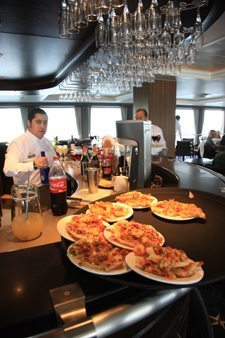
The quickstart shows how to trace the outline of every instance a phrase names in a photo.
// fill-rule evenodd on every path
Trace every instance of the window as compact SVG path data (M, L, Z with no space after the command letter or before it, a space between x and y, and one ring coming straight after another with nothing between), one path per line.
M176 109L176 115L179 115L180 117L180 121L182 136L182 138L194 138L196 133L195 123L194 116L194 110L192 109Z
M121 108L119 107L92 107L91 110L91 126L90 131L91 135L95 135L101 137L105 136L106 135L111 135L112 137L116 137L116 126L115 122L119 120L122 120Z
M20 135L24 133L25 129L23 124L21 112L20 108L0 108L0 115L1 119L0 128L0 142L10 142L15 138Z
M59 141L60 140L66 140L70 139L72 134L76 139L78 137L78 133L75 113L75 109L72 107L66 107L50 108L42 107L46 112L48 115L48 127L47 132L45 136L50 140L53 141L55 136L58 136Z
M210 130L212 130L220 131L222 135L224 131L224 112L223 110L219 110L205 109L203 126L202 133L203 136L207 136Z

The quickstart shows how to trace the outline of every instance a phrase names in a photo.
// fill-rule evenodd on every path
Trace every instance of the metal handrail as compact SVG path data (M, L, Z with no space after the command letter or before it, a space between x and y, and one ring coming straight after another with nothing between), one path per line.
M150 316L174 302L189 292L190 292L191 288L180 288L178 289L173 289L157 291L152 295L147 297L136 303L132 304L123 304L94 315L90 318L78 323L72 324L36 335L31 338L60 338L64 337L77 338L102 338L113 334Z

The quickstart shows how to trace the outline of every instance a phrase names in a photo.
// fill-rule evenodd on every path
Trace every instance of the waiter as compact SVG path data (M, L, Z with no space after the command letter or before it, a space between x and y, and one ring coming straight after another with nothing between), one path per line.
M151 154L153 155L157 155L166 156L167 152L166 141L165 141L162 129L158 126L153 124L151 124L151 134L154 135L159 135L160 137L160 139L158 143L156 144L152 143L151 150ZM138 120L146 121L148 120L148 116L147 111L143 108L139 108L135 113L135 119Z
M6 176L13 177L14 184L26 184L28 180L28 175L30 175L30 183L32 184L41 185L40 168L51 166L53 161L54 149L50 141L46 138L44 136L47 130L48 121L48 117L45 111L39 108L34 108L28 112L27 128L26 132L22 135L18 137L9 144L5 157L5 161L3 170ZM41 151L45 151L45 157L41 157Z

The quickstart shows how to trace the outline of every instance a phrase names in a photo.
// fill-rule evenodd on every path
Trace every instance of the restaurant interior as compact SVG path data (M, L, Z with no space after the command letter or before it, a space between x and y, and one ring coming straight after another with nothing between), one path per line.
M221 140L225 132L225 56L224 3L220 0L157 0L47 0L3 0L0 4L0 237L0 259L2 294L0 329L1 337L112 337L219 338L225 336L225 260L224 249L225 163L219 168L214 165L214 157L225 153L225 145ZM153 225L169 247L181 248L202 265L195 280L172 282L167 279L150 278L127 267L125 273L103 273L81 268L70 256L72 239L61 228L72 215L84 215L98 200L115 204L117 196L130 190L150 194L158 200L177 200L184 203L195 203L205 212L205 216L179 219L162 218L149 207L132 207L127 220ZM68 212L62 216L52 216L48 184L38 187L39 201L44 223L42 231L37 238L26 241L19 239L12 231L15 203L12 192L13 178L5 176L3 169L8 144L26 130L28 111L38 106L47 112L49 121L46 137L50 139L60 157L60 162L66 174ZM105 186L98 183L95 192L90 192L89 179L82 172L81 158L71 156L85 147L92 153L96 144L99 148L100 170ZM120 168L118 155L115 169L111 164L112 176L105 178L102 166L104 155L104 135L113 137L112 152L115 160L118 151L124 160ZM153 148L161 145L152 141L151 123L161 127L166 141L166 153L152 153ZM135 121L135 113L141 107L148 112L147 121ZM207 139L211 130L218 132L212 138L214 154L207 152ZM178 134L175 115L180 115L182 137ZM65 153L57 151L57 147L67 146ZM74 154L71 144L74 140Z

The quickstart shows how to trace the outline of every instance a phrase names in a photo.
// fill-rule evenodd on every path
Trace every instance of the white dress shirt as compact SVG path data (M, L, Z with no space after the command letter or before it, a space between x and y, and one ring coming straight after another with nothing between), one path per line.
M160 135L160 141L157 143L152 142L151 149L151 154L154 155L158 155L164 148L165 150L167 149L166 142L164 138L163 132L161 128L159 126L152 124L151 128L151 132L152 136L155 135Z
M41 156L41 151L45 151L45 155L47 158L50 167L53 163L54 149L51 143L48 139L44 137L40 139L35 136L27 130L25 133L14 140L9 144L5 158L5 162L3 170L6 176L12 176L15 184L26 184L28 179L28 174L30 171L30 183L32 184L41 185L40 170L38 169L34 170L33 165L33 161L37 158Z
M181 124L180 123L177 119L176 122L176 135L178 132L178 135L180 138L181 141L182 139Z

